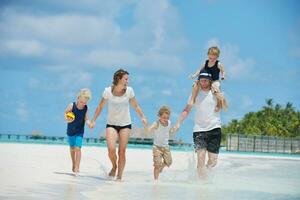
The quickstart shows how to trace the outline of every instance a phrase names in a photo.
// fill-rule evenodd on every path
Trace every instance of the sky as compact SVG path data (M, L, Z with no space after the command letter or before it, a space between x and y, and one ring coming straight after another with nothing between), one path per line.
M92 117L101 98L104 88L111 85L113 73L121 67L129 72L129 84L134 90L138 102L150 123L157 119L157 111L163 105L167 105L172 109L171 120L174 124L186 103L191 91L193 81L187 77L197 70L205 61L208 47L217 45L221 51L220 60L226 72L226 80L221 82L221 86L229 103L229 111L221 113L224 126L233 119L240 119L248 112L255 112L265 105L266 99L272 98L274 102L283 105L290 101L296 109L300 110L300 81L300 3L296 0L192 0L188 1L176 0L112 0L108 1L98 0L29 0L25 1L11 0L1 0L0 5L0 72L1 76L0 89L2 96L0 106L0 133L30 134L36 130L44 135L66 136L66 123L63 118L64 110L69 103L75 101L80 88L91 88L92 98L88 105ZM188 142L192 142L192 134L194 113L192 112L181 127L175 138ZM85 137L97 137L105 131L107 107L98 118L96 126L92 131L86 128ZM137 114L131 109L133 127L141 127L141 122Z

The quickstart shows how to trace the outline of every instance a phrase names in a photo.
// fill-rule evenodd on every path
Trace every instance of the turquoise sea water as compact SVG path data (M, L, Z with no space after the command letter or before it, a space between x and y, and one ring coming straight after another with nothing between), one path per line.
M48 137L45 139L35 139L29 138L32 136L18 135L11 135L8 139L8 135L1 135L0 139L0 143L13 143L32 144L36 144L59 145L68 145L67 138L65 137ZM226 147L224 147L220 149L221 153L228 154L235 154L247 156L253 155L258 156L272 156L285 158L286 157L296 158L300 158L300 154L278 153L257 152L253 152L231 151L226 151ZM101 140L94 138L84 138L83 143L83 147L86 146L93 146L106 147L106 142L105 140ZM189 152L194 150L192 144L186 145L188 144L185 145L171 146L172 151L185 151ZM128 144L127 146L128 148L147 149L152 149L152 145L150 144Z

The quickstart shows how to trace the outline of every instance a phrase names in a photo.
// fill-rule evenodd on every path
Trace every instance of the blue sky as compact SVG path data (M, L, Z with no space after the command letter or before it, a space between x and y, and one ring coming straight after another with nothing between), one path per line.
M161 105L169 105L172 110L172 119L174 123L183 108L191 91L192 82L187 76L192 73L205 61L207 48L217 44L221 50L220 59L227 73L227 79L221 84L229 103L229 111L221 114L224 125L233 119L240 119L246 112L259 110L264 104L267 98L273 98L275 102L284 105L290 101L298 111L300 107L299 77L300 73L300 25L299 0L265 0L261 1L231 0L227 1L217 0L190 1L146 0L110 1L94 0L62 1L30 0L26 1L0 1L0 67L1 79L0 90L2 97L0 107L0 133L11 133L30 134L34 131L39 131L46 135L65 135L66 124L63 119L63 112L68 103L73 101L79 89L86 87L92 89L93 99L88 103L92 116L100 99L104 88L110 85L114 71L122 67L130 72L130 84L134 89L138 101L150 123L155 120L157 111ZM187 142L192 142L193 112L183 125L177 136ZM106 118L106 110L103 111L94 130L86 130L86 137L96 137L104 131ZM141 126L140 120L132 109L133 127Z

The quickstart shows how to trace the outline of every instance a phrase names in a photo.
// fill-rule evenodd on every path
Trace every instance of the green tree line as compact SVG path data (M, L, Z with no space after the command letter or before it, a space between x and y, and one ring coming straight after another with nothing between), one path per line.
M300 112L295 110L292 103L289 102L284 106L278 104L274 105L273 99L266 99L266 105L262 107L259 111L255 112L250 112L244 115L244 117L240 120L233 119L233 120L223 127L222 132L227 135L228 134L240 134L260 136L261 135L271 136L288 137L295 137L300 138Z

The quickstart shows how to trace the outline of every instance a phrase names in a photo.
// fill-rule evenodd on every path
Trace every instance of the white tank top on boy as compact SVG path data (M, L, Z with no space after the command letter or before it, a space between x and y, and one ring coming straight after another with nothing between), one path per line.
M127 87L125 94L122 96L114 96L112 93L112 88L107 86L104 90L103 94L103 98L107 100L108 102L108 111L107 124L119 126L125 126L131 124L131 120L129 108L129 99L133 98L134 96L134 92L132 88L131 87Z
M217 104L217 100L215 96L211 91L212 90L206 91L201 90L196 98L195 103L194 105L196 110L195 109L194 125L193 132L208 131L212 130L216 128L221 128L221 125L220 112L215 112L214 110Z
M158 119L157 124L158 122L158 128L154 130L154 139L153 143L155 146L164 147L168 147L169 136L169 132L171 128L171 123L169 119L168 124L167 126L163 126Z

